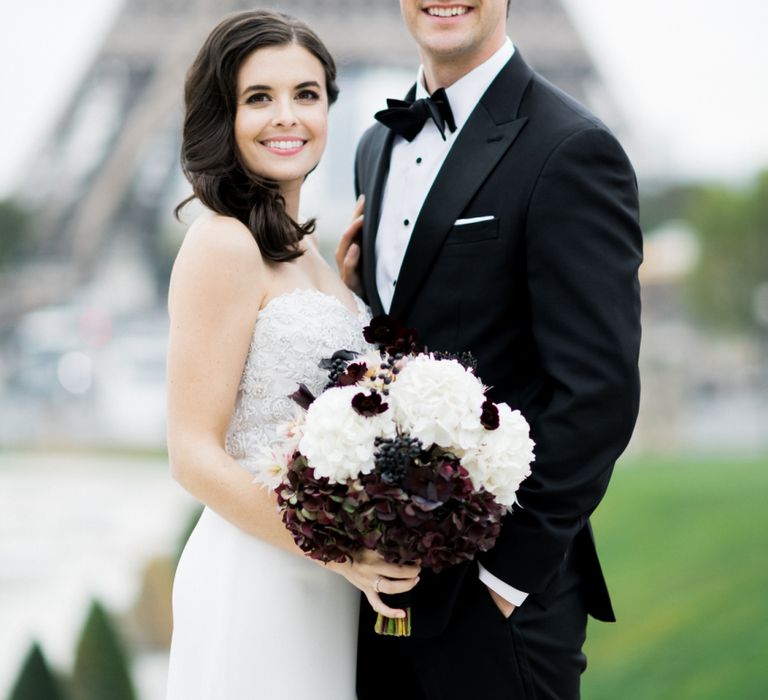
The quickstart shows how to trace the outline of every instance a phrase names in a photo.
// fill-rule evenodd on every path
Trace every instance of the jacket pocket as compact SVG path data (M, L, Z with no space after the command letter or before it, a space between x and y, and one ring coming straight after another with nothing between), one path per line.
M446 245L459 245L497 239L499 235L499 218L494 218L467 224L454 225L450 231L446 240Z

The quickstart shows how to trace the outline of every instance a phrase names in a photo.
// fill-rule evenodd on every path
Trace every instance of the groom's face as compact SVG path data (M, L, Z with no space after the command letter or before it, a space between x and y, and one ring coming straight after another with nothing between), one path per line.
M451 62L470 69L490 57L502 44L506 35L506 17L508 0L400 0L401 11L407 27L419 46L423 61Z

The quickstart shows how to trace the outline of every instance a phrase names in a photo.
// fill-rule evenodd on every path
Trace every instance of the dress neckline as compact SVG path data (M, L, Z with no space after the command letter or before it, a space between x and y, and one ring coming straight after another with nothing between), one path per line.
M351 317L359 321L363 319L365 308L363 303L359 296L351 292L357 308L357 313L350 310L344 302L334 295L319 290L314 288L296 288L294 289L277 295L271 298L260 310L258 314L257 320L263 316L275 302L289 298L296 295L313 295L330 300L341 308Z

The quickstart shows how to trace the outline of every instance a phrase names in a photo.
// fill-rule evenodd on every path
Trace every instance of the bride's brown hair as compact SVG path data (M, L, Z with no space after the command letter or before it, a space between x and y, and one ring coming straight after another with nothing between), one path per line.
M299 243L304 236L314 231L315 219L299 225L287 214L276 182L256 175L247 168L235 141L234 125L237 106L236 93L238 72L243 62L253 51L263 48L295 44L304 48L319 60L324 70L329 106L338 98L335 62L318 36L303 22L282 13L258 10L231 15L218 24L207 38L186 76L185 89L185 114L181 152L181 168L192 186L193 194L175 208L177 219L182 208L197 197L211 211L236 218L249 228L265 259L278 262L295 259L302 254Z

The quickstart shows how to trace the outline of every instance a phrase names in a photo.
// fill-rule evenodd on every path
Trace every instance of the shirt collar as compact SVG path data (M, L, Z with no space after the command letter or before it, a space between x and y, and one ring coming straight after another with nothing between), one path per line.
M515 48L508 36L502 46L489 58L446 89L447 95L458 131L460 130L493 80L514 54ZM416 99L427 98L429 94L424 86L424 68L420 65L416 83Z

